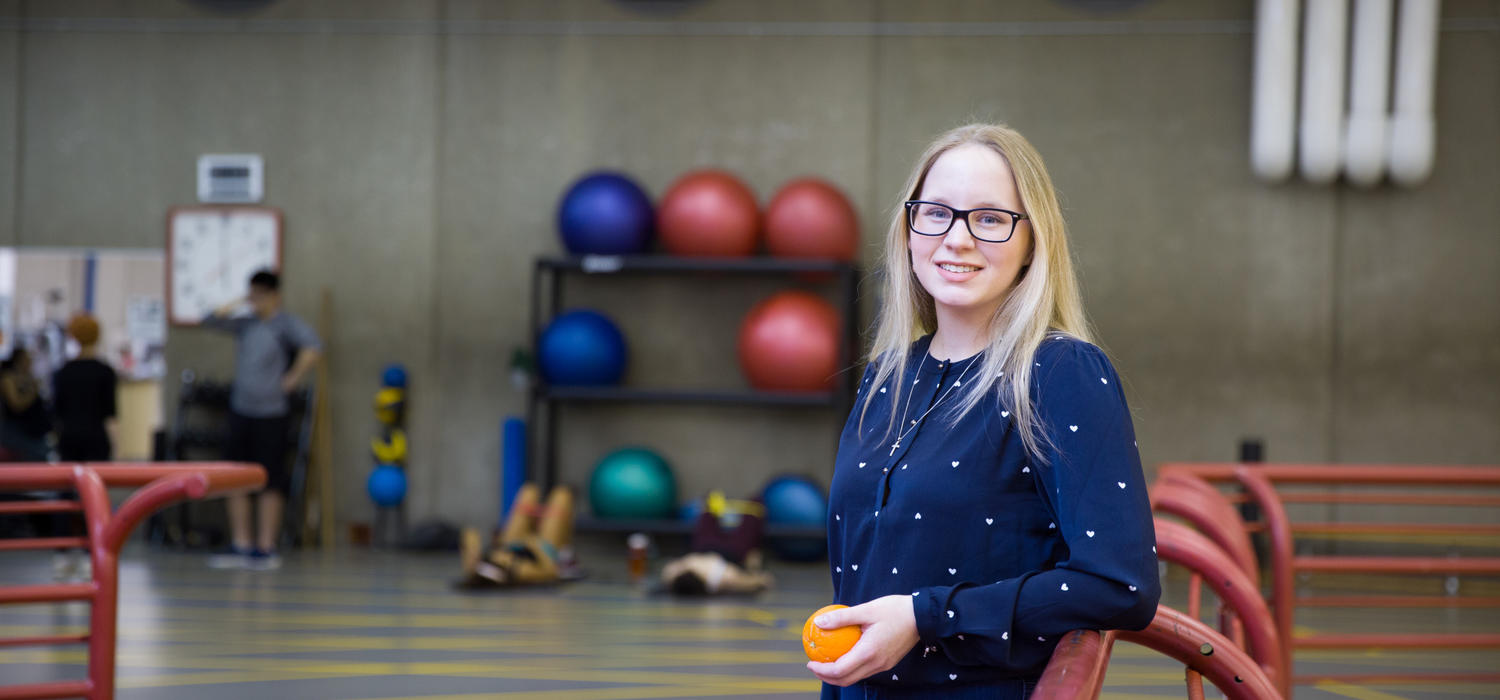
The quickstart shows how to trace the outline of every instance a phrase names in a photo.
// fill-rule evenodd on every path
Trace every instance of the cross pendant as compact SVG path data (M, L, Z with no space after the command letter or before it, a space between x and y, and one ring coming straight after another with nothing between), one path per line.
M893 456L895 451L899 448L900 444L900 438L892 444L891 450L888 456Z

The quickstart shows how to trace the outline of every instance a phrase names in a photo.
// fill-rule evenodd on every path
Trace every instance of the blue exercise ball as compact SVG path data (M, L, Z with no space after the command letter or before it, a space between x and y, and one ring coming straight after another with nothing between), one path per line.
M678 515L676 480L669 464L659 455L648 449L635 447L622 449L609 454L598 463L590 480L589 493L592 510L597 517L619 519L666 519Z
M621 255L647 252L653 230L655 215L650 199L642 188L625 175L611 172L598 172L586 176L574 183L563 196L558 211L558 226L565 248L572 254Z
M388 464L379 464L371 473L367 481L367 491L371 499L375 504L386 507L399 505L404 499L407 487L407 480L404 470L396 465Z
M762 491L762 499L766 509L766 520L770 524L812 528L826 528L828 498L820 486L808 478L797 476L782 476L771 480ZM779 536L768 538L768 543L773 551L784 558L799 561L813 561L826 557L826 537L797 537Z
M589 310L574 310L558 316L546 328L539 339L538 360L542 376L548 384L562 386L581 386L612 385L620 382L625 372L627 353L624 337L614 323L600 313Z
M386 387L397 388L405 388L407 384L407 373L404 365L398 363L394 363L386 366L382 373L382 385Z

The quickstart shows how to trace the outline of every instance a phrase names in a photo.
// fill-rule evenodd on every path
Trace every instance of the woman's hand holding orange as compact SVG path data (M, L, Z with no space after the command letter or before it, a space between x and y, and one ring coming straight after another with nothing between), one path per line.
M810 661L807 666L821 681L844 688L876 673L892 668L915 646L919 638L913 608L912 598L908 595L890 595L856 606L829 611L815 616L814 625L825 630L833 630L841 627L856 626L861 628L860 638L849 651L832 662Z

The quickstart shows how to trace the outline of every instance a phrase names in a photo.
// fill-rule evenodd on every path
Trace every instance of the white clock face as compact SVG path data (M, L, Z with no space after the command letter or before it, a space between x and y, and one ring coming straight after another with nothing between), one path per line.
M279 268L279 222L274 210L240 208L186 209L175 212L170 223L169 242L172 264L171 315L173 323L194 324L217 308L246 294L249 277L258 270Z

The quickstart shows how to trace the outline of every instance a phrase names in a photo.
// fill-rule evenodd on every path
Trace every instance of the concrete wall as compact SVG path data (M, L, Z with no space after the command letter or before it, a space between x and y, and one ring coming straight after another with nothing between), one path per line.
M524 408L507 375L511 348L525 344L530 258L559 250L551 221L557 196L576 175L599 166L629 170L655 195L689 168L714 164L738 171L763 198L794 175L817 174L843 185L863 216L868 257L912 160L933 133L970 119L1005 120L1029 135L1046 156L1063 196L1091 314L1127 382L1145 461L1231 458L1240 436L1262 436L1275 460L1500 462L1500 235L1500 2L1447 2L1439 62L1437 170L1428 185L1410 190L1260 184L1250 176L1247 153L1253 3L1163 0L1123 14L1097 14L1054 2L630 2L282 1L244 20L206 14L178 0L1 2L11 18L0 31L0 243L159 247L166 206L191 202L195 155L225 149L266 155L268 204L285 209L290 307L311 320L321 287L335 298L331 350L341 518L364 519L369 403L382 363L400 359L412 369L413 513L481 523L497 513L498 421ZM834 416L660 408L569 410L563 476L581 484L594 458L620 442L655 444L675 461L686 493L718 486L745 493L775 471L827 472ZM646 282L581 286L567 301L611 310L633 342L633 382L735 386L732 338L740 314L772 284ZM193 330L173 329L168 349L171 366L225 370L229 343Z

